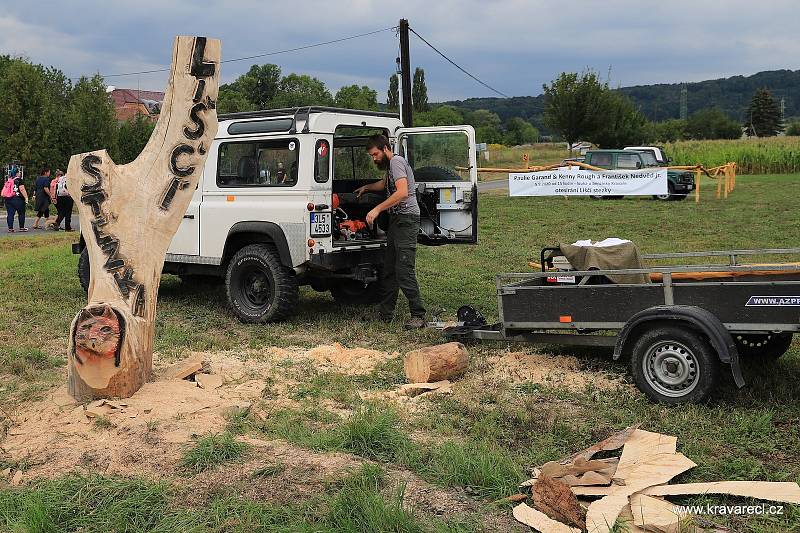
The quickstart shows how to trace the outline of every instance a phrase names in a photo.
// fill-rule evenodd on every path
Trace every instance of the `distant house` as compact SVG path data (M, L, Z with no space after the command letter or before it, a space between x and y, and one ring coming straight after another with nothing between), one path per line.
M141 114L149 118L154 121L158 118L164 99L165 93L161 92L132 89L112 88L110 92L115 108L117 120L122 122L135 118L137 114Z

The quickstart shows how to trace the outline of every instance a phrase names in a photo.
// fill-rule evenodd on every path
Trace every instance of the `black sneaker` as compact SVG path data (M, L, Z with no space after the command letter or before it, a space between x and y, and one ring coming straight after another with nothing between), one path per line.
M424 328L426 325L425 319L422 317L411 317L406 323L405 321L404 327L406 330L419 329Z

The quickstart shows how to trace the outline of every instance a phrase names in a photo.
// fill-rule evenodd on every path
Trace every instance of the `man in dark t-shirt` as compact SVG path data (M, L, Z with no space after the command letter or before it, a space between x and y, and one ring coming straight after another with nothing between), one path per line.
M381 271L380 302L380 318L387 322L393 320L399 289L408 299L412 319L405 323L406 330L425 327L425 312L415 272L415 261L417 241L420 227L420 210L417 200L413 170L405 159L401 156L393 154L387 138L381 134L369 137L366 148L378 168L388 171L386 177L380 181L360 187L355 192L360 196L366 192L387 192L387 198L370 211L365 218L367 223L371 228L382 211L389 212L389 222L385 262Z

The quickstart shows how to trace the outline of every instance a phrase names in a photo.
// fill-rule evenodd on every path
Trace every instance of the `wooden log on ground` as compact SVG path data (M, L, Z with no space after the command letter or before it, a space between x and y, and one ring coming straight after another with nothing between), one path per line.
M424 383L448 380L459 377L465 373L468 366L468 353L465 346L457 341L444 344L431 346L408 352L404 358L404 368L406 376L410 383Z
M586 528L586 512L579 504L576 497L567 485L549 476L542 474L537 479L533 487L532 497L535 508L544 513L552 519L582 530Z
M89 256L91 275L87 305L72 321L68 352L68 391L78 401L102 398L131 396L150 378L152 371L152 349L158 290L166 251L182 220L202 172L208 150L217 130L216 101L218 95L220 40L182 36L175 39L170 77L158 122L145 148L136 160L126 165L116 165L105 150L73 155L68 166L68 188L75 199Z

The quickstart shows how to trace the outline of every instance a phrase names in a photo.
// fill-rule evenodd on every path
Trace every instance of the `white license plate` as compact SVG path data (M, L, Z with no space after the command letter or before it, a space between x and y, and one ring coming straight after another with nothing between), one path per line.
M331 235L332 229L332 212L312 212L310 215L310 236L326 236Z

